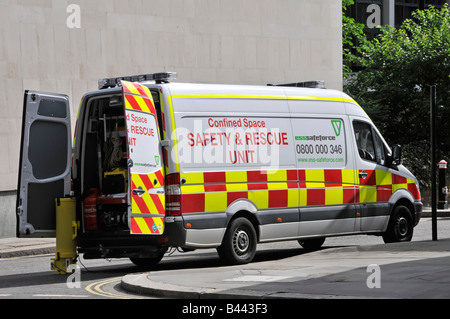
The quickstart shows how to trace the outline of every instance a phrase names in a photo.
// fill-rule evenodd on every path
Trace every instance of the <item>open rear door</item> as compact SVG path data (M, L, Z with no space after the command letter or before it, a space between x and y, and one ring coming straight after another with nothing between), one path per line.
M129 195L132 205L128 215L131 234L161 235L164 231L165 201L164 176L164 169L157 115L151 93L148 88L137 83L122 81L127 130L128 150L129 182Z
M17 206L17 237L54 237L56 228L56 210L55 199L63 197L70 192L71 137L69 100L67 96L59 94L25 91L24 102L18 183Z

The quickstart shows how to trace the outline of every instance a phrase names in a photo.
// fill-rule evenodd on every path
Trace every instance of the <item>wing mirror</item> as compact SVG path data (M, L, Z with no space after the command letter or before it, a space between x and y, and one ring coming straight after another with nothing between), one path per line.
M401 165L402 159L402 150L401 145L394 145L392 148L392 155L391 164L396 166Z

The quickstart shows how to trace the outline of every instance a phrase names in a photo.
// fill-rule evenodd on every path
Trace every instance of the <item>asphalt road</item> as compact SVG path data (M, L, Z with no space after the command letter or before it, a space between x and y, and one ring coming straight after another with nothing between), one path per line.
M127 259L97 260L86 260L80 258L78 271L70 277L58 275L50 269L50 260L54 255L44 255L40 256L0 259L0 299L128 299L149 298L144 296L134 295L120 289L120 278L127 274L146 271L148 269L137 267ZM209 249L183 253L176 251L166 255L155 270L188 269L207 267L222 266L215 249ZM296 241L282 242L259 245L257 254L254 262L271 261L278 260L300 254L306 253ZM382 244L382 237L360 235L354 236L329 238L325 241L324 248L344 246ZM432 240L431 225L431 218L423 218L415 229L413 241ZM450 218L438 218L438 238L450 238Z

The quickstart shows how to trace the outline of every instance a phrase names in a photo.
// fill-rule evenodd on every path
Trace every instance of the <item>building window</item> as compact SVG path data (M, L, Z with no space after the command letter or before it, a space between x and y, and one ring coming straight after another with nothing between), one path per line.
M432 5L438 8L441 8L446 2L446 0L425 0L424 2L424 6L426 7L430 5Z
M447 0L402 0L398 1L395 1L395 27L400 27L405 19L411 19L411 15L415 10L420 9L422 10L426 8L431 5L437 8L442 8L446 1Z
M373 39L380 31L378 27L384 24L382 13L383 7L383 0L355 0L354 5L349 8L347 14L356 20L356 22L364 24L364 33L369 36L370 39Z
M413 12L418 9L422 10L431 5L439 9L443 7L446 2L450 3L450 0L355 0L353 5L347 8L346 14L354 19L359 23L364 24L364 32L369 40L373 40L380 32L379 25L384 25L389 24L389 20L395 20L393 25L397 28L402 26L403 20L410 19ZM349 66L355 71L359 71L359 66L353 64ZM395 4L393 12L386 12L392 8L388 5L393 2ZM388 7L383 10L383 6L387 6Z
M395 27L400 27L402 24L404 20L409 19L411 18L411 14L416 10L420 8L420 1L418 0L404 0L402 1L395 1Z

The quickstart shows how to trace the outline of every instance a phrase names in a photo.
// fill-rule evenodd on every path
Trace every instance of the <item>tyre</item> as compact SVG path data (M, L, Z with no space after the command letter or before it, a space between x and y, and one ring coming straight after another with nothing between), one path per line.
M146 257L142 258L138 257L131 257L129 258L131 262L137 266L146 267L152 267L158 264L162 259L164 257L165 251L164 251L162 252L161 252L157 255L153 257Z
M257 243L257 236L253 225L247 218L240 217L232 221L228 227L221 245L217 249L219 255L222 260L228 264L234 265L245 264L251 262L255 256Z
M326 238L324 237L320 237L322 238L304 239L299 239L298 241L301 246L305 249L309 251L312 251L320 249L323 244L324 243Z
M411 241L413 234L414 224L411 212L406 206L400 205L395 207L391 216L386 232L382 236L385 243L400 242L404 242Z

